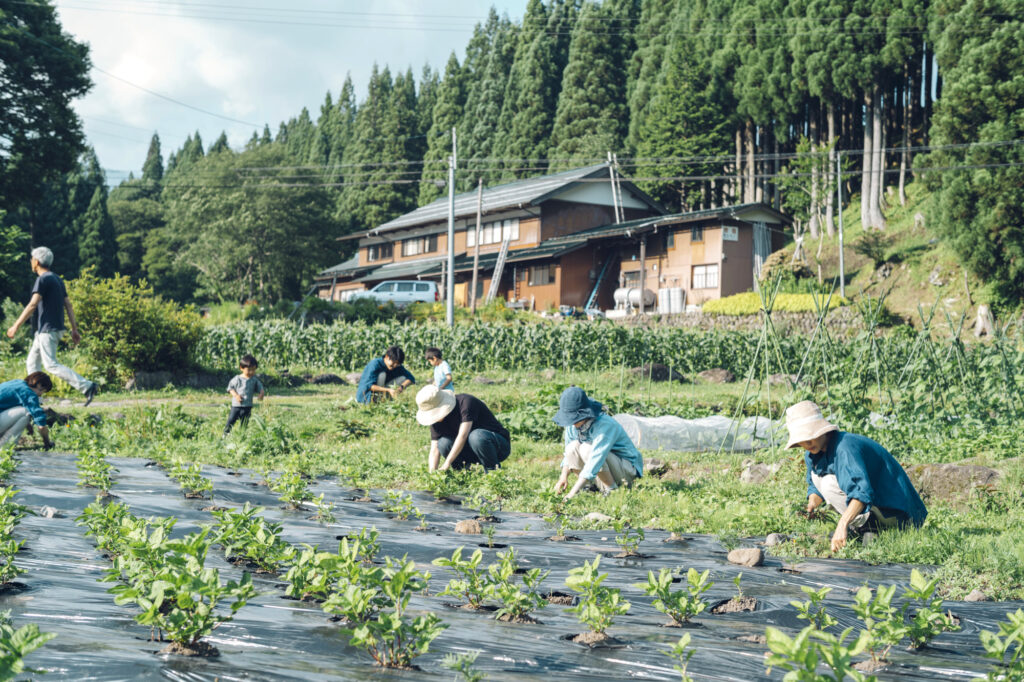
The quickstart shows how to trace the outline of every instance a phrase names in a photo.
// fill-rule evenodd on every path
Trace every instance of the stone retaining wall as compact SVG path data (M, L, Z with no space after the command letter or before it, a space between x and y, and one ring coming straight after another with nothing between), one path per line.
M625 318L620 322L636 325L661 325L706 330L747 331L759 331L762 327L762 318L761 314L747 315L731 315L709 314L699 312L673 315L650 315L645 319L633 317ZM831 333L837 336L847 336L856 334L864 329L862 318L854 308L843 307L831 310L826 319L825 323ZM817 315L813 312L774 312L772 317L776 330L783 334L789 331L810 334L817 324Z

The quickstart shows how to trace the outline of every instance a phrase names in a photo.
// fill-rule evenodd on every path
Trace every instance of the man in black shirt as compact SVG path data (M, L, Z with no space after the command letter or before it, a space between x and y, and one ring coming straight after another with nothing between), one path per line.
M439 389L436 385L428 385L419 391L416 397L418 409L417 420L421 425L430 426L431 440L429 459L429 470L463 469L475 464L480 464L487 470L497 468L510 454L510 434L497 420L486 404L470 394L457 394Z
M45 367L46 371L60 378L85 395L87 405L93 400L98 388L95 383L82 377L71 369L59 363L56 357L57 345L65 330L64 315L66 310L71 326L71 340L76 344L81 340L73 307L61 279L50 270L53 259L53 252L48 247L37 247L31 251L31 268L38 277L33 287L30 301L14 324L7 331L7 336L12 339L23 324L32 316L35 333L26 361L28 375Z

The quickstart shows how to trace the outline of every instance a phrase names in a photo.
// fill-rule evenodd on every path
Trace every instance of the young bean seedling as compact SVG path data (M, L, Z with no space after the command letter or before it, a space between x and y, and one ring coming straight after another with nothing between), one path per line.
M27 624L18 629L14 629L10 616L10 610L0 612L0 672L4 679L12 679L24 673L35 673L42 674L47 671L29 668L25 665L24 658L50 640L57 636L56 633L41 633L36 624Z
M637 556L639 546L646 536L642 528L633 528L627 525L622 521L616 521L614 527L617 533L615 540L622 551L622 556Z
M708 605L701 596L715 584L708 581L709 569L700 574L691 566L686 575L687 584L685 590L672 590L672 570L663 567L656 576L649 570L648 583L639 583L635 586L640 588L649 596L655 597L652 605L658 610L670 617L674 624L680 625L688 622L693 617L704 611Z
M681 676L680 682L693 682L693 678L687 675L686 671L690 660L695 653L695 650L690 648L691 637L690 633L686 633L680 637L680 639L665 653L676 662L673 667Z
M801 586L801 590L808 596L808 601L791 601L790 605L797 609L798 613L797 618L809 621L812 627L817 630L825 630L836 624L837 620L827 612L823 602L832 588L826 587L816 590L807 586Z
M510 547L508 551L497 554L499 561L488 567L489 579L493 589L494 596L501 601L502 605L496 614L497 618L518 622L531 621L530 614L547 606L548 602L538 591L539 586L549 573L538 568L529 569L521 576L525 591L515 583L516 572L519 567L514 548Z
M909 618L907 635L910 640L910 649L920 649L941 633L948 631L956 631L961 628L954 623L952 615L942 610L942 599L935 594L939 578L927 579L918 569L912 569L909 588L902 596L916 603L917 609Z
M479 655L480 651L475 651L462 654L456 654L450 653L446 655L441 664L445 668L456 672L464 682L480 682L487 678L486 674L479 671L473 667Z
M385 495L385 499L381 509L386 513L391 514L398 520L406 520L413 516L417 516L419 511L414 504L411 495L398 491L388 490Z
M874 682L877 678L865 674L853 667L853 659L865 650L869 636L866 631L862 631L849 647L844 644L854 629L849 627L838 637L830 633L815 629L814 625L809 625L794 637L789 637L776 628L768 626L765 633L768 647L771 653L764 658L768 674L775 666L789 672L784 679L813 682L820 680L843 680L850 679L856 682ZM821 675L817 670L822 663L831 671L831 675Z
M483 552L479 549L475 550L469 559L462 559L463 546L454 550L451 558L440 557L433 560L433 565L449 568L458 576L452 579L440 594L464 598L471 609L480 609L486 600L493 597L494 585L489 581L487 572L480 568Z
M985 656L997 661L996 668L989 672L986 679L994 682L998 680L1015 681L1024 680L1024 625L1024 612L1019 608L1015 613L1007 613L1008 621L998 623L999 629L998 633L986 630L982 630L980 634L980 640L986 652Z
M117 472L111 465L107 463L103 454L95 450L88 449L80 452L77 461L79 477L79 485L97 489L103 493L108 493L113 484L112 473Z
M630 608L630 603L622 599L619 588L606 588L603 584L608 574L599 572L599 556L592 562L585 562L583 566L571 568L565 585L580 595L578 605L569 608L570 612L576 613L579 620L595 634L604 634L606 629L611 626L616 616L626 614Z
M202 475L202 467L199 463L184 464L179 462L174 464L168 474L177 481L185 497L201 499L206 497L212 493L213 489L212 481Z
M865 586L861 587L854 596L853 612L864 622L867 638L866 646L873 662L878 664L886 661L889 650L908 634L909 628L905 625L902 611L898 611L891 603L897 586L893 585L888 587L879 586L875 592Z

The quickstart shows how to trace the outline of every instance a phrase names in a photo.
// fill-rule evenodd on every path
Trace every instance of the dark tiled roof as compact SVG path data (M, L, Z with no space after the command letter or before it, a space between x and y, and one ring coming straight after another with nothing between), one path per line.
M435 257L410 261L393 263L380 266L355 280L361 282L391 279L402 279L416 276L435 269L440 270L440 262L445 259Z
M316 279L331 279L335 277L346 277L358 274L362 272L370 270L379 266L371 265L359 265L359 258L357 253L355 256L341 263L322 271L316 275Z
M537 177L524 179L484 189L482 195L482 212L488 213L535 203L547 198L573 184L591 178L608 177L608 167L605 163ZM446 196L370 230L371 234L447 220L448 214L448 199ZM455 195L455 218L477 215L477 190ZM621 181L628 186L633 193L650 205L652 209L661 211L657 204L629 182L624 176Z
M556 244L550 240L534 248L509 250L506 259L506 263L514 263L540 259L558 257L587 245L585 240L565 241L560 241ZM471 251L455 257L455 271L459 272L473 269L473 255ZM491 252L479 256L479 268L486 270L493 269L497 261L498 252ZM437 266L422 274L437 274L441 272L441 264Z

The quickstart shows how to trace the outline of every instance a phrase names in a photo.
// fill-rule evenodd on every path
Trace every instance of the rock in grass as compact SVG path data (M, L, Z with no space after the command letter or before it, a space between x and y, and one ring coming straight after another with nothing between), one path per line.
M313 376L309 382L317 385L332 384L346 384L347 382L339 376L331 373L326 373Z
M735 376L731 371L721 368L715 368L701 371L698 376L702 382L719 384L726 383L731 383L735 381Z
M598 512L591 512L586 515L585 519L589 521L603 523L607 523L613 521L612 517Z
M780 467L782 463L776 463L772 465L768 465L763 463L753 463L746 467L740 475L740 481L745 484L759 484L763 483L771 477Z
M39 516L44 518L49 519L62 516L56 508L47 505L42 507L39 512Z
M977 465L958 465L948 464L921 464L909 467L906 472L920 493L927 496L947 501L964 500L969 496L972 488L989 488L997 484L1001 476L1000 472L988 467Z
M650 380L656 382L674 381L680 383L685 383L686 379L682 374L666 365L658 363L647 363L630 369L628 373L642 380Z
M358 384L361 378L361 373L357 372L353 372L346 375L347 381L352 384Z
M476 519L466 519L457 522L455 526L455 532L463 534L482 534L482 526Z
M730 563L745 566L753 567L763 565L764 555L763 550L756 548L742 548L733 550L729 552L727 558Z
M772 533L767 536L764 544L770 547L779 545L784 543L788 541L788 536L784 534L780 533Z
M969 602L989 601L989 597L985 593L979 589L975 588L965 597L964 601Z

